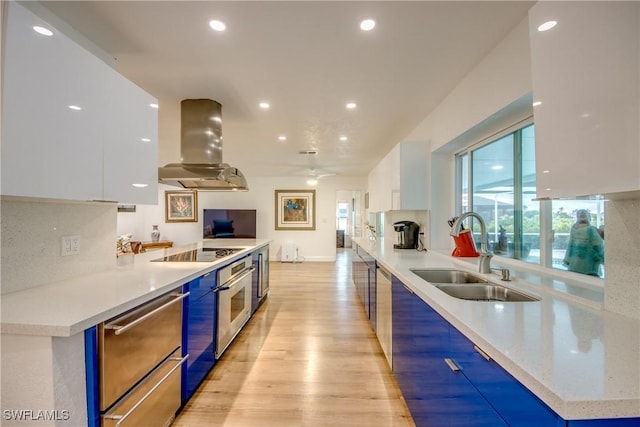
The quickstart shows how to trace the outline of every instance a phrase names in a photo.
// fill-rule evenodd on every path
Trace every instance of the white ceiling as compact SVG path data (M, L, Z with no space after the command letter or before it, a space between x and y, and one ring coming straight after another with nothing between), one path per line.
M400 1L296 1L219 2L209 1L45 1L44 5L115 58L120 72L160 100L160 119L179 122L179 100L187 98L211 98L223 105L224 160L251 176L307 175L309 167L315 167L318 173L336 173L340 175L365 175L396 144L406 137L479 61L514 27L525 17L532 2L519 1L472 2ZM161 164L179 159L161 159L164 146L177 156L179 143L172 134L164 134L160 125ZM362 32L358 23L369 16L378 22L373 32ZM227 32L214 33L207 24L211 18L226 22ZM267 99L272 107L267 111L260 110L258 103ZM359 106L352 112L345 108L346 101L355 101ZM317 156L302 156L299 150L319 150ZM282 133L288 137L285 143L277 139ZM339 141L341 134L349 138L347 142Z

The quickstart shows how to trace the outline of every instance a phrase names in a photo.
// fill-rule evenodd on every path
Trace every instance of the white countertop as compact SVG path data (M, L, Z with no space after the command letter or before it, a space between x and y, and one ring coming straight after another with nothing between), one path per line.
M602 310L602 291L587 281L583 284L541 272L520 271L506 260L494 259L491 266L501 265L511 269L513 281L501 282L498 276L478 273L477 258L455 258L442 253L394 249L380 241L361 239L357 243L447 320L565 419L582 419L640 417L640 321ZM461 300L447 295L411 272L410 268L432 268L436 267L464 269L475 273L499 284L521 290L540 298L540 302L481 302Z
M4 334L15 334L68 337L113 317L140 304L172 290L203 274L244 256L258 248L269 243L267 239L215 239L193 244L127 256L133 258L133 263L121 266L114 265L113 269L21 291L2 295L0 332ZM211 262L150 262L155 259L168 255L204 247L220 247L243 248L232 256Z

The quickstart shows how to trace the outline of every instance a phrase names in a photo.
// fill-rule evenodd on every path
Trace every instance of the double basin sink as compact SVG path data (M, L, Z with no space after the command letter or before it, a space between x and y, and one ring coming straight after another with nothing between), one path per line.
M478 301L521 302L540 301L535 297L489 281L466 271L451 269L410 269L413 273L430 283L440 290L453 297L460 299Z

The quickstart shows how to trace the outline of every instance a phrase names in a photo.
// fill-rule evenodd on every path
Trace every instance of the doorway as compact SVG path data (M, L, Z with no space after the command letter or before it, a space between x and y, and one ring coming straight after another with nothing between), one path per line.
M362 228L361 197L361 191L355 190L337 190L336 195L336 248L341 249L352 248L352 237L360 237Z

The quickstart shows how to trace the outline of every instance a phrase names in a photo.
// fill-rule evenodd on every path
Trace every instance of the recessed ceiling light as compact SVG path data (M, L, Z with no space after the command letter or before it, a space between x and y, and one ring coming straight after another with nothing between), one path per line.
M149 107L156 109L160 108L159 107L158 104L152 103L148 105L151 106Z
M286 141L286 139L287 139L285 135L282 135L278 136L278 139L281 141Z
M221 32L226 30L226 26L222 21L216 20L210 20L209 23L210 28L214 30L215 31Z
M260 101L259 107L262 109L268 109L270 108L270 104L267 102L263 102L265 101L261 102Z
M35 26L34 25L33 30L42 35L48 36L52 36L53 34L54 33L50 30L44 27L39 26Z
M532 106L535 107L540 105L543 103L540 101L536 101L534 102L533 102Z
M314 186L318 184L318 180L314 178L310 178L307 180L307 184L311 186Z
M346 136L341 136L339 137L340 141L347 141L348 139L348 137Z
M135 183L131 185L137 188L144 188L148 186L148 184L139 183Z
M68 108L74 110L78 111L82 109L81 107L74 105L69 105Z
M349 109L355 109L357 106L358 105L354 102L350 102L346 104L346 108Z
M551 20L542 24L538 27L538 31L541 32L547 31L553 28L557 25L557 21Z
M360 26L361 30L365 31L369 31L373 29L375 27L376 23L373 19L364 19L360 24Z
M149 142L152 140L148 138L141 138L141 141L144 142Z

